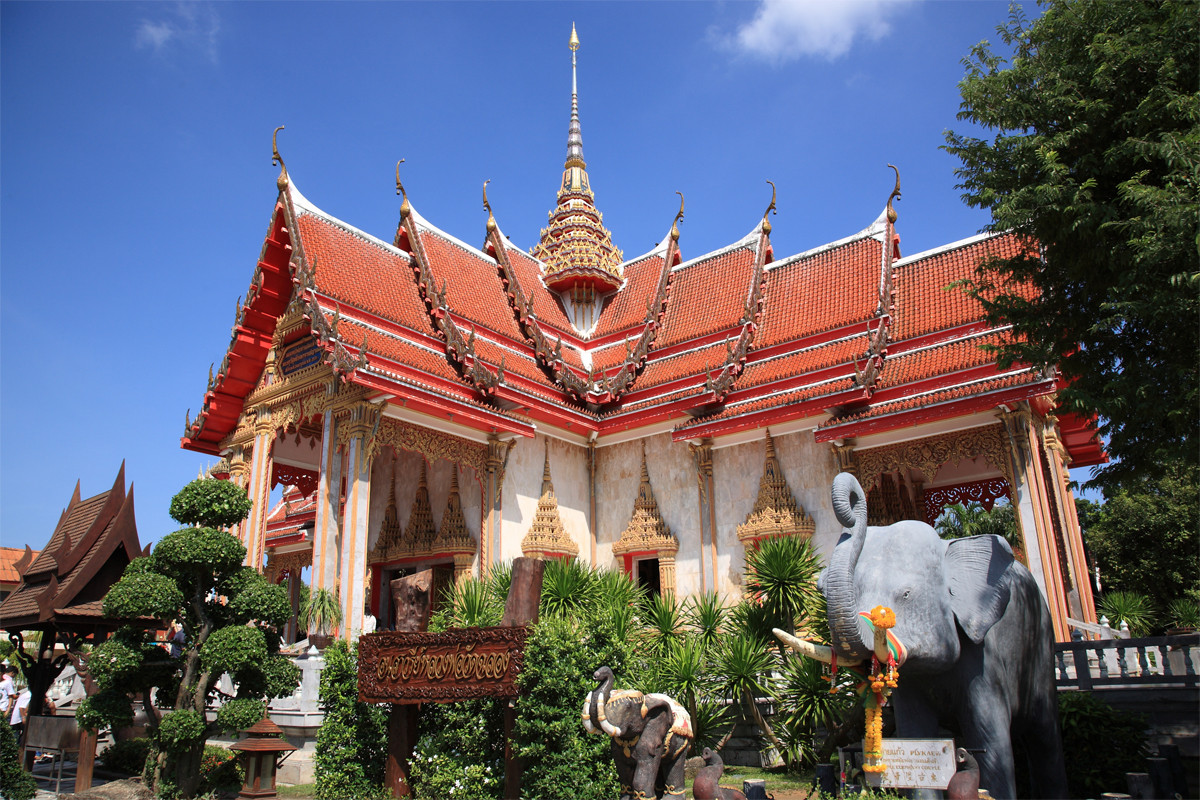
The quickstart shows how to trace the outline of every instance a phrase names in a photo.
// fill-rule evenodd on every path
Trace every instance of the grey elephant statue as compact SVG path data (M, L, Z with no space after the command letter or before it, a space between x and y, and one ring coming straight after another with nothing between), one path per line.
M990 534L946 541L924 522L906 521L883 527L868 527L865 494L854 475L837 474L832 487L833 508L844 529L817 584L827 600L833 651L775 630L776 635L793 650L829 663L835 654L839 665L852 665L876 657L886 663L890 638L900 666L898 684L892 696L899 738L937 738L940 727L952 732L959 746L978 751L980 783L997 799L1015 798L1013 740L1023 740L1031 754L1030 773L1034 797L1061 798L1068 794L1058 720L1053 668L1053 631L1049 613L1036 582L1002 538ZM893 609L895 626L882 637L865 618L877 605Z
M614 673L605 665L593 674L600 685L585 698L582 714L582 723L587 732L611 736L611 749L621 786L620 800L646 800L650 798L683 800L685 788L685 763L693 736L692 721L687 711L671 697L659 694L644 694L635 690L613 690Z

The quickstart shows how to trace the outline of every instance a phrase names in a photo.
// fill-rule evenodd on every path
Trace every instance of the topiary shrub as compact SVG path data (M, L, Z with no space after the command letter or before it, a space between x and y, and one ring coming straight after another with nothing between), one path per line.
M384 786L387 735L386 716L382 707L358 702L356 649L339 640L324 651L325 666L321 674L319 697L324 720L317 734L315 757L315 797L319 800L350 800L354 798L379 798L391 795Z
M37 784L32 775L23 768L20 757L20 752L17 740L8 724L0 724L0 796L13 800L31 800L37 794Z
M105 748L97 757L100 763L108 770L133 775L141 775L145 767L147 759L150 753L152 744L147 737L117 741Z

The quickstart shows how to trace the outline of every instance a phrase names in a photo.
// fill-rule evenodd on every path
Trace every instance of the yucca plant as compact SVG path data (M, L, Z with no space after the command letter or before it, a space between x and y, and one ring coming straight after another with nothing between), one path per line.
M772 621L771 627L779 627L793 634L798 620L803 618L818 594L814 583L822 567L819 558L808 541L795 536L769 537L746 551L745 577L744 588L747 595L759 601Z
M705 592L688 598L685 602L684 613L687 624L692 628L698 638L704 652L710 652L714 650L719 640L727 613L719 595L715 592Z
M772 697L779 712L773 720L777 734L785 746L784 754L789 763L795 765L816 763L818 751L814 739L818 726L833 731L839 722L856 707L850 674L843 670L837 681L838 692L831 693L832 686L821 663L812 659L788 655L779 661L778 676Z
M1155 626L1155 611L1151 599L1145 595L1129 591L1118 590L1106 592L1098 605L1098 612L1109 618L1112 627L1117 628L1121 621L1127 622L1131 636L1147 636Z
M502 607L506 601L512 578L512 561L492 564L485 580L490 593Z
M698 698L710 682L708 678L703 649L699 639L693 636L676 640L668 645L666 652L659 661L664 691L681 702L694 717Z
M451 610L450 623L453 627L460 628L487 627L498 625L503 615L503 603L497 601L488 584L480 580L468 579L450 585L447 591L447 600Z
M590 608L594 601L594 591L595 577L591 570L581 562L573 559L552 559L547 561L543 577L540 613L549 616L568 616L584 612Z
M757 726L779 751L783 753L784 747L758 708L756 698L771 695L773 688L771 673L775 665L775 660L762 642L747 636L734 635L727 638L717 650L715 661L719 691L735 702L740 702L748 710Z
M311 638L328 637L343 620L342 608L336 592L323 588L316 588L311 591L306 603L301 608L299 614L299 623L309 634Z
M692 716L693 737L692 754L699 754L707 747L718 751L732 730L733 719L728 702L714 698L706 698L698 701Z
M644 587L634 583L622 571L603 569L593 573L595 578L593 588L594 613L599 617L609 621L617 638L622 641L629 639L634 629L636 612L644 602L646 595Z
M640 614L645 630L645 634L651 648L656 655L665 656L673 644L677 643L683 632L683 611L681 605L669 591L661 594L648 596L642 604Z
M1195 629L1200 628L1200 605L1194 596L1184 596L1172 600L1168 605L1166 615L1168 623L1172 628L1181 629Z

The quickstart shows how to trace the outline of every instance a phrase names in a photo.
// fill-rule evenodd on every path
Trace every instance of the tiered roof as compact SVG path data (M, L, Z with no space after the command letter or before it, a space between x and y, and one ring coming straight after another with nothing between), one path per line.
M81 500L79 483L47 545L36 557L27 549L28 559L19 587L0 604L0 627L12 631L41 629L52 626L86 629L112 627L120 622L104 618L102 611L103 597L123 573L130 561L144 554L137 537L132 486L126 494L123 463L112 488L93 497Z
M1001 370L988 349L1012 334L988 324L978 303L952 286L989 257L1010 255L1035 246L1010 233L980 236L902 258L892 200L899 196L899 178L881 216L855 235L777 260L770 241L773 201L749 234L725 247L685 262L679 249L682 203L668 234L655 250L614 267L620 286L602 299L598 316L586 329L576 328L564 310L569 292L556 290L554 277L566 268L522 252L503 235L487 200L478 249L435 226L417 213L397 175L401 220L390 243L365 233L319 209L300 194L277 153L279 194L252 286L238 309L230 345L194 420L189 417L182 446L210 453L220 453L265 362L278 321L287 317L288 343L308 335L336 375L408 408L484 432L532 436L536 425L552 425L568 438L598 436L647 426L670 427L676 440L716 437L804 419L820 440L845 438L963 414L1056 392L1059 376L1018 364ZM1064 417L1065 442L1079 466L1104 459L1084 421ZM585 174L574 111L566 170ZM573 263L582 270L596 266L585 259ZM564 247L553 258L576 258Z

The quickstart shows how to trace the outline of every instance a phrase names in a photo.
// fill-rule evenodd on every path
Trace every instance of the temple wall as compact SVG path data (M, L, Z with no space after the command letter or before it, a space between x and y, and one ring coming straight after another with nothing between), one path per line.
M661 513L671 532L680 541L676 561L676 585L680 597L700 591L699 555L700 539L698 492L693 461L686 444L672 442L670 435L666 433L645 438L647 464L651 485ZM629 442L597 448L597 503L598 531L597 564L618 569L622 564L612 555L612 547L629 524L639 487L642 439Z
M498 561L510 561L522 555L521 542L534 521L541 492L546 442L548 441L551 475L563 527L579 548L579 557L584 563L588 562L590 551L590 531L588 523L589 495L589 480L586 448L538 434L532 439L520 439L510 454L504 479L502 503L503 519Z
M744 522L755 505L765 461L765 437L756 441L713 450L714 491L718 549L717 572L719 587L723 595L740 594L744 564L744 549L737 537L737 528ZM815 529L813 544L826 560L842 530L834 516L830 499L830 487L835 474L834 462L828 445L816 443L811 432L803 432L775 437L776 454L788 484L797 502L814 519Z
M389 480L395 480L397 515L401 529L407 525L419 480L420 468L423 457L419 453L403 450L397 451L394 468L391 448L384 448L376 455L372 468L368 551L375 546L381 529L389 497ZM460 498L467 529L478 543L480 535L482 495L479 483L472 469L461 468L459 474ZM428 466L427 480L434 523L440 528L451 486L452 463L440 458Z

